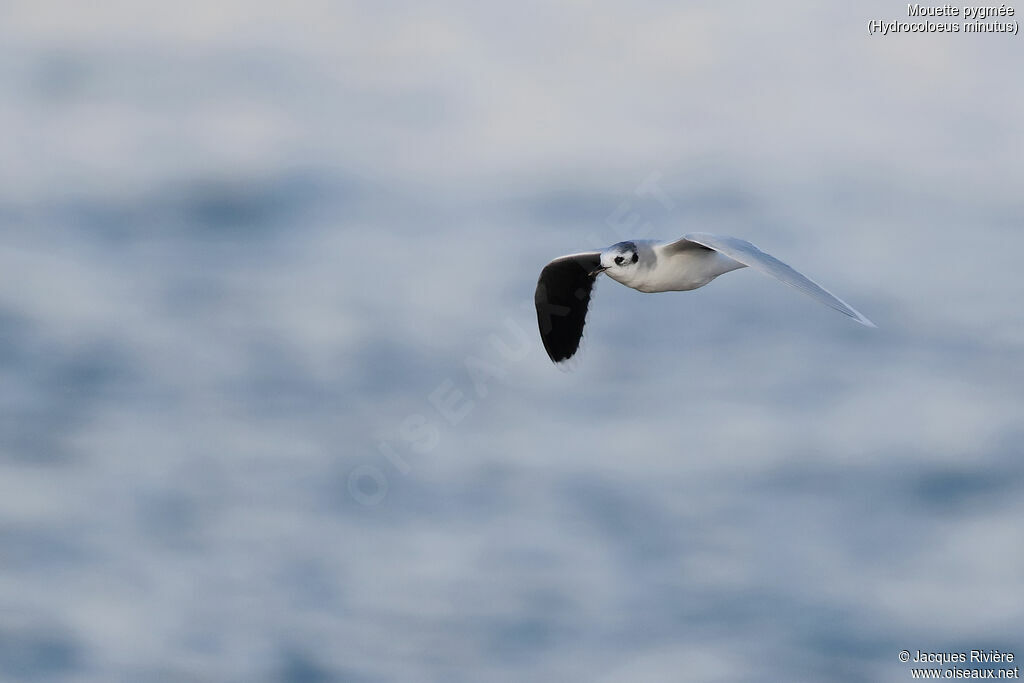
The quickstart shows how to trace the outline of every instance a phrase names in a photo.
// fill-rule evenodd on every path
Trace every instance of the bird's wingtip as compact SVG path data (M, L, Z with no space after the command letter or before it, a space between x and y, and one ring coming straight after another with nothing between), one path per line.
M877 329L878 326L872 321L862 314L859 314L855 319L860 323L865 326L870 328Z

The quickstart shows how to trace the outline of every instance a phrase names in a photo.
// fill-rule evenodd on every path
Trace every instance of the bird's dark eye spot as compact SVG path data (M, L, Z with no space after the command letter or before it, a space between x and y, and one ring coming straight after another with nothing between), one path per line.
M634 252L632 256L632 263L637 263L639 258L638 255L638 253Z
M614 260L615 264L618 265L622 265L624 262L624 258L621 256L616 256Z

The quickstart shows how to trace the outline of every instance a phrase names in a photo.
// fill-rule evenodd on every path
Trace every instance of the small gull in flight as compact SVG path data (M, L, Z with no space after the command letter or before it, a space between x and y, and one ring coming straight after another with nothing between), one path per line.
M770 275L864 325L876 327L871 321L852 307L791 267L740 238L693 232L674 242L639 240L620 242L606 249L563 256L548 263L541 272L535 294L535 303L542 342L551 360L557 363L571 358L579 347L592 290L598 274L604 273L622 284L645 293L692 290L703 286L724 273L750 266Z

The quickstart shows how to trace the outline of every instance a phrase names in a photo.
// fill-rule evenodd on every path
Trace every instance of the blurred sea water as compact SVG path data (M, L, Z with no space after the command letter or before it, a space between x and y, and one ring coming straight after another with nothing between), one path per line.
M0 8L0 338L0 679L16 681L615 681L906 680L898 651L1022 650L1024 327L1020 316L1024 115L1019 38L991 35L867 35L868 19L894 19L906 8L875 1L855 6L529 3L503 8L462 3L102 3L13 3ZM876 321L879 330L863 329L754 272L738 271L693 294L645 295L599 282L581 354L565 372L547 362L530 300L539 270L552 257L633 237L671 238L696 230L743 236L815 278Z

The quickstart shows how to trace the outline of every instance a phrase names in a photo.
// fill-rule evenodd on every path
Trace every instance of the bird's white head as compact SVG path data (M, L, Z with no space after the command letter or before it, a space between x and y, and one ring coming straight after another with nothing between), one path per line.
M594 270L592 274L604 272L618 281L625 278L635 269L640 259L638 246L633 242L626 241L615 244L603 251L600 256L600 267Z

